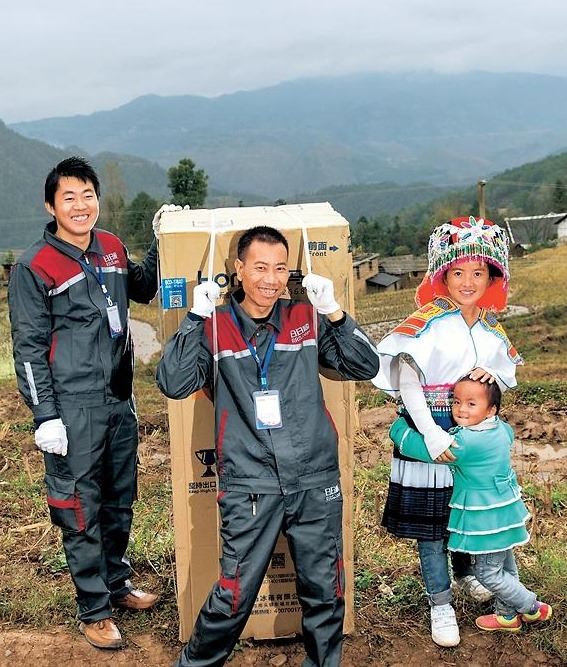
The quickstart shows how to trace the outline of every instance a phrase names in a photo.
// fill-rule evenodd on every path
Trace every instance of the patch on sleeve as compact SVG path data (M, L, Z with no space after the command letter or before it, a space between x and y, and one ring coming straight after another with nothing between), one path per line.
M484 310L480 316L480 320L485 329L500 338L505 344L507 349L507 353L509 357L514 364L519 365L523 363L523 359L509 339L503 327L499 322L494 314L488 311Z

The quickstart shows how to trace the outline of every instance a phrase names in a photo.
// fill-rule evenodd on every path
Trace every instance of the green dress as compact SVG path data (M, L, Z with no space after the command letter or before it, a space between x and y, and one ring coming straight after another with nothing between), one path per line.
M525 543L530 539L525 524L530 515L521 498L521 489L511 466L510 453L514 435L510 426L494 416L473 427L456 427L450 430L454 437L457 447L450 449L457 459L449 465L453 472L454 486L450 504L449 535L448 546L449 550L475 554L500 552ZM390 436L402 454L426 462L432 462L421 434L409 426L403 417L395 421L390 430Z

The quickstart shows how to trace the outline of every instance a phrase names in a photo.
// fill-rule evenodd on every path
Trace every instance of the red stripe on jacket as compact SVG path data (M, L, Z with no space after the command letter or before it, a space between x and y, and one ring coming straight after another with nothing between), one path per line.
M101 266L113 266L118 268L127 269L127 258L123 243L121 241L118 237L111 233L104 230L96 230L96 236L103 252Z
M30 267L36 274L40 276L49 289L53 289L58 287L78 274L82 273L82 269L77 261L65 255L51 245L47 244L40 249L30 262Z
M217 310L216 318L217 322L217 352L229 350L236 352L244 351L248 349L246 343L240 330L236 325L233 320L230 312ZM215 354L215 348L213 338L213 323L212 318L208 318L205 323L204 330L211 353Z
M316 333L314 325L314 310L311 304L300 302L296 302L289 306L280 308L280 321L281 329L277 339L277 343L284 344L296 344L308 340L314 340Z
M53 332L49 351L48 362L50 366L52 365L54 360L56 348L57 346L57 334Z
M315 340L314 312L313 308L309 303L294 303L290 306L284 306L280 308L280 330L275 343L282 344L296 344L308 340ZM217 352L232 351L233 353L245 351L248 349L242 333L234 321L229 311L217 310ZM215 350L213 338L213 325L212 318L208 318L205 324L205 333L210 350L213 354Z
M336 578L337 576L336 588L337 598L344 598L344 592L342 584L342 577L344 569L344 563L342 558L338 558L336 562Z

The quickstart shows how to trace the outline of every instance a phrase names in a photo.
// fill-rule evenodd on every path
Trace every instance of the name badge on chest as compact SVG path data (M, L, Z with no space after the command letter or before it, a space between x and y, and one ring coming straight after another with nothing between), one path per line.
M117 304L110 305L106 308L109 326L110 334L112 338L116 338L120 337L123 333L123 328L121 323L120 316Z
M253 397L255 414L256 428L259 430L263 430L280 428L283 426L282 422L280 400L280 395L278 390L253 391Z

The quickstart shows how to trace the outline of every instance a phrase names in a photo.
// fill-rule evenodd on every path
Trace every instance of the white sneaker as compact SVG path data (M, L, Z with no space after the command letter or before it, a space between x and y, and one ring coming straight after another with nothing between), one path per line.
M463 591L476 601L481 602L485 602L494 597L493 593L485 587L472 575L468 575L464 577L460 578L454 580L455 587Z
M460 641L459 631L453 607L449 604L437 605L431 607L431 630L432 640L438 645L444 647L453 647L458 645Z

